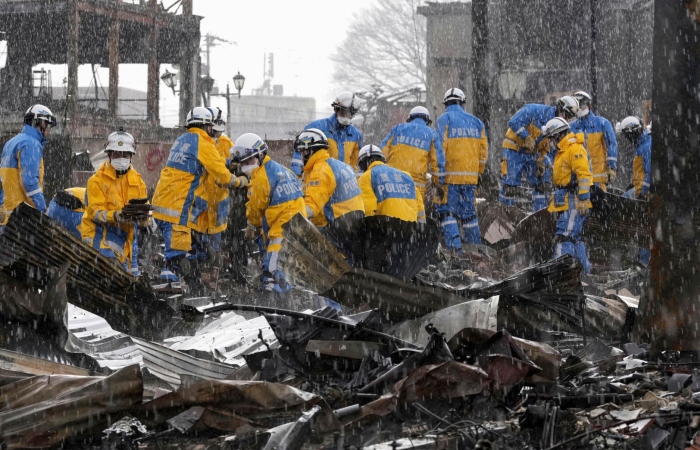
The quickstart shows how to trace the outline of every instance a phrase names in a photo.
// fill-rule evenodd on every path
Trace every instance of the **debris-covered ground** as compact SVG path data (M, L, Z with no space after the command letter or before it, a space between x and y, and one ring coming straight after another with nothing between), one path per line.
M233 274L222 268L204 268L199 292L183 285L148 283L148 276L134 280L118 272L106 282L95 282L109 267L103 257L27 207L17 208L0 240L5 294L0 301L4 320L0 329L0 437L7 448L268 448L450 448L477 449L624 448L645 449L700 448L700 375L685 355L669 352L651 357L646 343L631 343L630 334L645 273L634 266L633 249L619 244L621 264L607 268L603 254L590 253L600 269L581 279L581 265L569 255L548 262L537 242L517 238L534 219L500 207L481 217L487 245L465 248L464 255L418 255L421 263L373 260L375 270L352 266L301 217L290 222L280 261L298 288L287 294L262 294L238 280L256 278L254 273ZM311 268L318 275L305 278Z

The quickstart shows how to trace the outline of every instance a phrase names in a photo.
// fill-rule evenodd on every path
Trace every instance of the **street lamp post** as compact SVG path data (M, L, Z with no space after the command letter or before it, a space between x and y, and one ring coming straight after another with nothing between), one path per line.
M241 97L241 91L243 88L245 80L245 77L238 72L233 78L234 84L238 92L238 96L240 100Z

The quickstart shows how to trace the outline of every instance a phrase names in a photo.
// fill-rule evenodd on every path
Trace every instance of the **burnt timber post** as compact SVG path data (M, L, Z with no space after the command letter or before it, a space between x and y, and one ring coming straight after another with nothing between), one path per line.
M156 20L157 10L158 6L156 0L149 0L150 13L153 15L153 23L149 33L148 76L147 89L147 120L153 125L159 125L159 73L158 44L158 36L159 32Z
M700 351L700 242L697 235L700 228L699 178L700 158L700 101L698 94L700 87L700 49L698 21L700 10L697 0L654 0L654 11L652 116L653 130L652 153L652 179L650 206L650 228L652 239L652 255L650 267L650 287L642 296L635 332L637 341L651 343L653 351L674 350Z
M120 22L118 18L116 1L114 7L114 12L111 18L109 27L108 44L109 81L109 89L108 94L109 96L108 103L110 118L116 122L118 113L118 98L119 76L119 46Z
M77 124L78 76L79 54L79 31L80 17L77 2L79 0L68 0L68 12L67 53L66 57L67 63L66 118L69 122L65 125L71 131Z

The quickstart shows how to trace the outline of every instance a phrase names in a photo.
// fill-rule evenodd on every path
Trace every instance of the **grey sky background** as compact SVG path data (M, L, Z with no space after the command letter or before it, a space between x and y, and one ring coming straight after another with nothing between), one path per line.
M203 17L200 30L202 35L210 33L237 44L221 44L211 49L211 75L216 81L221 92L225 92L226 82L230 82L232 92L236 92L231 79L239 70L246 78L242 95L249 95L263 83L264 53L274 53L274 77L271 83L284 85L284 94L317 98L317 117L323 117L331 112L330 104L336 94L345 88L332 84L333 62L329 59L346 36L346 32L354 14L369 6L374 0L356 0L350 1L322 0L194 0L194 13ZM120 86L146 91L146 65L120 65ZM161 121L164 126L176 126L178 119L178 99L161 83ZM45 66L52 70L53 84L59 86L66 75L66 66ZM92 81L91 66L81 66L79 70L79 86L88 86ZM98 86L108 87L108 68L102 67L97 70ZM212 104L226 110L225 98L213 97ZM170 66L161 65L161 74ZM172 2L165 0L167 6Z

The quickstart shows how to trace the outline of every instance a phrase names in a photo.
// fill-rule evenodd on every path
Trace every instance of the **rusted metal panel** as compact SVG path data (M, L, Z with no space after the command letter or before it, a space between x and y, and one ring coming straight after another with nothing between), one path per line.
M73 375L86 376L90 375L89 371L84 369L54 362L21 353L0 349L0 369L31 375Z

